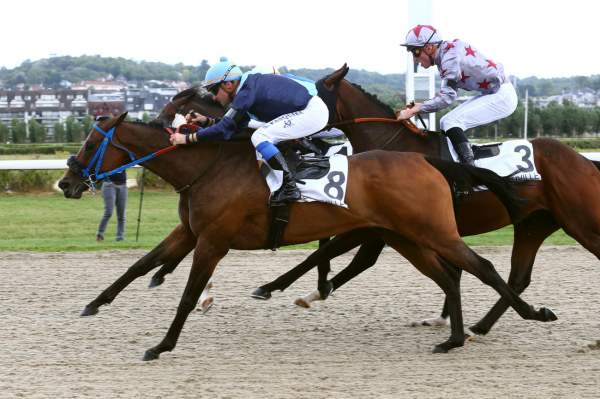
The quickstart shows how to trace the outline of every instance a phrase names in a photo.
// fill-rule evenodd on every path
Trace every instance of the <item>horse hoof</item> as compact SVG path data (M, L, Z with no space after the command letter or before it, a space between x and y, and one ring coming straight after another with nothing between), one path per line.
M477 324L472 326L468 329L472 332L477 335L486 335L489 331L489 329L483 328Z
M543 321L553 321L557 320L557 317L552 310L548 309L549 308L542 307L540 310L543 316Z
M271 297L271 292L261 287L260 287L256 289L251 293L251 297L255 299L266 300L270 299Z
M334 286L333 286L332 282L328 281L327 280L323 287L319 287L318 290L320 294L322 300L324 300L328 298L334 290Z
M150 349L146 351L143 357L143 361L148 361L155 360L159 358L159 353L153 350L154 349Z
M310 303L308 302L303 298L299 298L294 301L294 304L300 307L307 308L307 309L311 307Z
M214 302L214 298L212 297L208 297L206 300L202 301L201 306L201 310L202 314L204 314L208 312L212 306Z
M448 353L448 349L442 344L440 345L436 345L433 350L432 353Z
M149 284L149 288L153 288L161 285L165 281L164 277L160 276L153 276L151 279Z
M81 313L80 316L84 317L87 316L91 316L96 314L99 312L98 308L93 306L87 305Z

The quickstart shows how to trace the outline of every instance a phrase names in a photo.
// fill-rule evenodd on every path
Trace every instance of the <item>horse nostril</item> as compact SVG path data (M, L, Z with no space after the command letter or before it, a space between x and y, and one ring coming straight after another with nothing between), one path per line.
M69 187L70 184L66 181L63 179L58 183L58 187L62 190L64 191L65 190Z

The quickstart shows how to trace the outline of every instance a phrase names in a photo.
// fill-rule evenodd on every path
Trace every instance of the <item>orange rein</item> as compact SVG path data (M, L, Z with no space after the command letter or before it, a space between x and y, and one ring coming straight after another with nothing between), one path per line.
M337 122L332 123L327 125L329 127L334 127L356 123L401 123L412 133L423 137L427 135L423 130L418 128L412 121L408 120L399 120L391 118L369 117L364 118L358 118Z

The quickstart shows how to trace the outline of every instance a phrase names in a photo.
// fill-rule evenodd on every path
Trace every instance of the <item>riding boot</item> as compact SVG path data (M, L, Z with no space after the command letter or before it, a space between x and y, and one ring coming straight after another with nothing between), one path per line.
M457 127L452 128L447 130L446 134L452 143L458 155L461 162L473 166L474 164L474 155L470 144L463 130Z
M281 205L300 200L301 196L300 192L296 184L294 177L289 168L282 154L278 152L267 161L270 167L275 170L279 170L283 171L283 181L280 189L275 192L271 197L270 202L271 207L281 206Z
M474 166L474 155L471 146L469 142L463 142L458 144L455 148L460 159L462 163Z

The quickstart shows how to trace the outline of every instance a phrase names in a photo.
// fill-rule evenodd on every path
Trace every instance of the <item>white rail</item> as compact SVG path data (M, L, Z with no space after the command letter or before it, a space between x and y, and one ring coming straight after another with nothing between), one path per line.
M56 170L67 169L66 159L62 159L60 160L10 160L0 161L0 170ZM586 152L580 154L589 159L595 161L600 161L600 152ZM138 164L134 167L140 167Z

